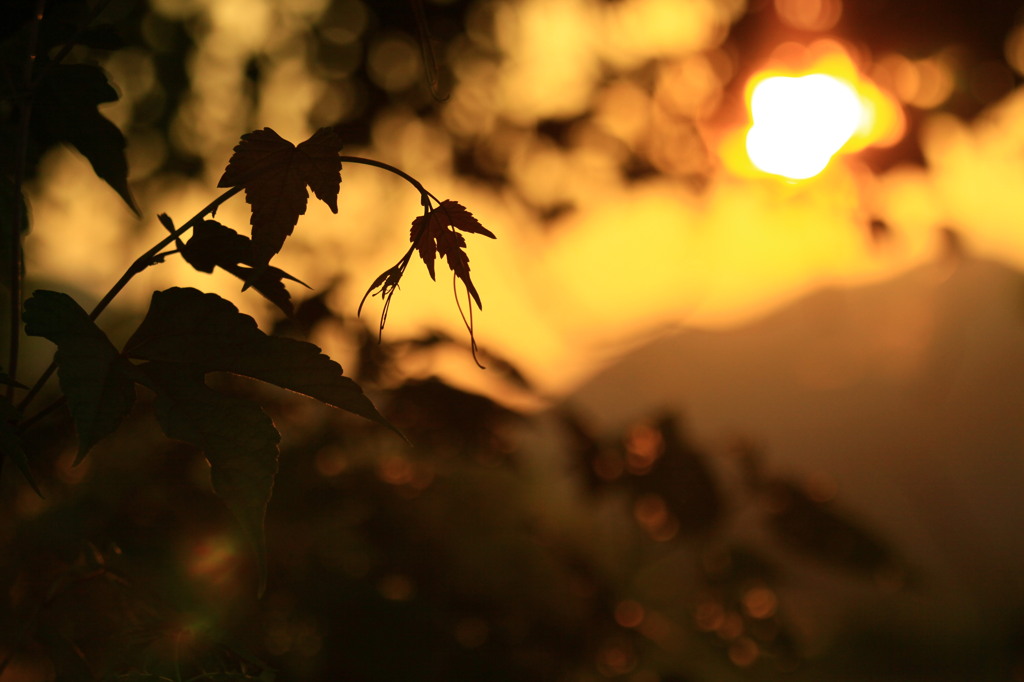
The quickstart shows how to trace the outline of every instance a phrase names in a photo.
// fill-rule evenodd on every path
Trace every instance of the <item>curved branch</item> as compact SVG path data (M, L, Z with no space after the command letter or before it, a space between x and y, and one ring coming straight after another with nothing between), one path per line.
M109 305L135 275L141 272L154 263L156 258L164 248L171 244L184 233L195 226L209 214L213 212L222 204L242 190L242 185L228 189L191 218L136 259L90 312L90 319L95 320ZM18 409L23 411L31 402L56 370L56 364L54 360L40 376L19 404ZM50 405L42 411L50 410Z

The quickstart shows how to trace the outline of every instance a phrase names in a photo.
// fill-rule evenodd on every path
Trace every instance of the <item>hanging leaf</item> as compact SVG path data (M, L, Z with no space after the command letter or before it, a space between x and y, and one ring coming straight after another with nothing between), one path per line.
M59 143L66 143L76 148L91 164L96 174L113 188L137 215L138 211L127 182L128 168L125 153L126 143L121 131L97 110L99 104L116 101L119 97L102 70L95 66L83 64L50 64L44 69L35 95L33 109L33 136L44 149Z
M85 311L68 294L38 289L25 303L23 317L27 335L41 336L56 344L58 348L55 358L61 388L66 398L78 434L79 446L76 464L82 460L93 445L114 430L132 407L135 397L134 383L129 377L127 364L102 330L98 328Z
M266 583L266 546L263 528L264 520L278 466L278 445L280 437L271 420L256 403L216 392L205 385L202 370L183 367L179 364L152 362L138 366L156 393L155 407L159 423L168 437L189 443L201 449L211 466L211 480L214 490L237 518L245 536L254 549L258 563L259 593L263 593Z
M248 283L268 300L275 304L289 317L294 313L290 295L284 284L285 279L296 282L309 289L305 283L273 265L254 270L254 253L251 240L214 220L204 220L193 229L191 238L178 248L184 259L198 271L211 273L215 267L219 267Z
M218 187L244 186L247 201L252 207L252 238L256 267L266 264L280 249L295 227L299 216L305 214L308 197L307 187L336 214L340 183L341 162L339 155L342 145L341 140L334 128L327 127L319 130L309 139L295 146L268 127L242 136L219 182Z
M174 288L154 293L148 313L123 350L128 357L191 366L203 372L225 371L257 379L294 391L395 429L376 409L357 384L343 374L341 366L322 353L316 345L293 339L269 336L261 332L252 318L239 312L231 303L213 294L206 294L190 288Z
M43 496L32 474L26 454L23 448L17 426L19 417L18 412L7 398L2 398L0 402L0 452L15 463L35 492L41 497Z
M478 307L482 309L480 297L470 278L468 257L464 250L466 246L465 238L458 231L480 234L494 239L495 235L481 225L473 215L459 203L445 199L441 204L424 215L414 219L410 234L410 239L416 248L425 264L432 279L435 279L434 261L436 254L447 259L448 265L457 277L462 280Z

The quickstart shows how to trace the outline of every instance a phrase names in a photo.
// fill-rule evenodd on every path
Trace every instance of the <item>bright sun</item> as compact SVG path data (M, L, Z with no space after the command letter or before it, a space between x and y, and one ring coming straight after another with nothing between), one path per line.
M866 113L859 96L852 86L832 76L817 73L799 77L771 77L760 82L752 92L750 103L753 124L746 136L747 154L754 165L764 172L796 180L810 178L821 172L833 157L865 123Z

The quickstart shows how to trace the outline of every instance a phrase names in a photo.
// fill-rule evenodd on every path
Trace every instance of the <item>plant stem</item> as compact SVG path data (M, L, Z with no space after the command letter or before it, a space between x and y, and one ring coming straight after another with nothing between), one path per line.
M92 8L89 15L81 25L77 29L74 35L66 41L59 52L52 59L48 67L49 68L61 63L68 55L75 45L79 37L106 8L110 4L110 0L101 0L96 6Z
M7 400L12 400L17 374L20 349L22 290L22 266L21 236L25 218L23 208L22 187L24 180L31 120L32 101L30 93L24 100L19 102L19 129L15 161L13 194L15 218L8 245L10 253L7 265L10 269L9 278L9 341L7 371L11 381L7 386L6 393ZM28 44L29 48L22 76L24 85L28 87L32 81L35 63L39 29L45 10L46 0L37 0L36 12L31 24Z
M242 190L243 186L237 186L227 190L209 204L198 213L134 261L94 308L90 314L90 319L95 320L124 288L133 277L151 264L160 251L171 244L186 231L192 228L226 201ZM341 155L340 160L344 162L373 166L390 172L406 180L420 193L423 205L429 207L428 197L438 203L442 203L418 181L402 170L387 163L362 157ZM56 363L54 360L40 376L18 406L19 410L24 411L56 370ZM24 423L23 426L34 422L55 408L52 403ZM412 250L404 257L407 262Z
M193 228L207 215L213 212L222 204L242 190L243 186L236 186L224 192L191 218L136 259L126 270L120 278L94 307L89 316L93 321L99 316L135 275L146 269L160 252L188 230ZM19 410L24 411L56 369L56 363L54 360L41 375L18 406ZM51 408L47 406L39 414L46 412Z
M386 163L372 159L362 157L341 155L340 159L343 163L347 162L372 166L388 171L404 179L416 188L420 192L421 196L433 199L436 203L441 204L440 200L424 188L422 184L410 175L398 168Z
M188 230L193 228L207 215L213 212L223 203L242 190L243 186L237 186L227 190L214 200L198 213L134 261L120 278L93 309L90 314L90 319L95 320L106 308L134 276L149 266L158 254Z

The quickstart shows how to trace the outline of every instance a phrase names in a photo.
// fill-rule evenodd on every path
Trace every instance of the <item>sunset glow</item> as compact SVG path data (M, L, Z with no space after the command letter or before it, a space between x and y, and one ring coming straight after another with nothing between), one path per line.
M837 155L856 152L867 147L887 147L899 141L905 132L905 120L897 100L868 78L843 46L833 40L821 40L806 46L786 42L777 48L761 69L748 80L745 90L747 125L735 138L726 137L722 158L732 171L743 176L771 175L793 180L805 180L819 175Z
M854 89L846 83L825 74L813 74L800 77L773 77L760 82L753 91L751 102L753 125L747 134L746 148L751 161L763 171L793 179L806 179L820 173L832 158L850 139L865 120L866 114Z

